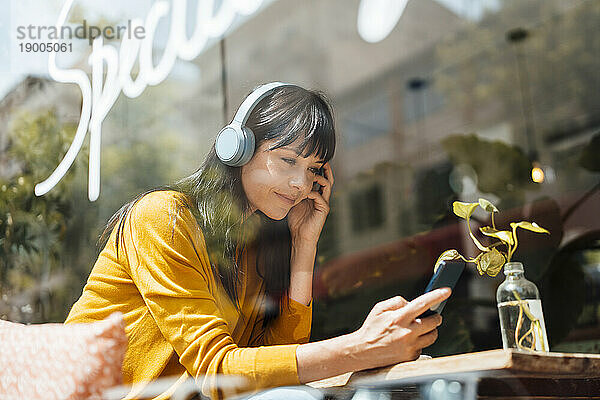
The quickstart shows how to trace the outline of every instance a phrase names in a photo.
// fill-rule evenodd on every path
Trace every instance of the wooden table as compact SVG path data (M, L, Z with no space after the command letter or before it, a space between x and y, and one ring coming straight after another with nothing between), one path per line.
M461 398L476 399L513 399L522 398L553 399L560 398L565 399L600 398L600 354L559 353L530 353L499 349L495 350L457 355L403 363L388 367L365 371L350 373L311 383L310 386L321 388L340 398L358 389L367 390L386 391L392 394L392 399L419 398L419 391L438 380L449 382L456 381L463 383L465 388L470 387Z

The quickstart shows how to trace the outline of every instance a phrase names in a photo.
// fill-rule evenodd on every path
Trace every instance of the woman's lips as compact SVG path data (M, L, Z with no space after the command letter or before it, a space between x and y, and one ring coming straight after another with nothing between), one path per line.
M275 192L275 193L281 200L290 205L294 205L295 203L295 199Z

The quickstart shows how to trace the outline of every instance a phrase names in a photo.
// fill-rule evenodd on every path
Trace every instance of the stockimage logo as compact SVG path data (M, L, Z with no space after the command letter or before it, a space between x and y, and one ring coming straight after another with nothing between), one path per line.
M82 24L73 27L68 25L58 26L30 25L26 26L21 25L16 28L18 40L59 40L88 39L90 46L96 38L101 37L108 40L120 40L126 36L130 40L134 38L139 40L144 39L146 34L144 26L132 26L132 21L128 20L127 24L114 27L109 25L101 27L93 25L88 25L87 20L84 19Z

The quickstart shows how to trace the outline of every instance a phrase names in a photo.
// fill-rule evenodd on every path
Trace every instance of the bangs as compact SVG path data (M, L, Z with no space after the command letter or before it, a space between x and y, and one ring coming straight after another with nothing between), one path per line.
M275 128L265 135L265 139L276 139L274 144L269 149L271 150L289 145L298 141L299 145L297 148L299 154L306 158L313 155L321 160L325 163L332 159L335 152L336 141L334 123L330 107L322 97L314 95L308 102L302 102L289 108L281 115L280 122Z

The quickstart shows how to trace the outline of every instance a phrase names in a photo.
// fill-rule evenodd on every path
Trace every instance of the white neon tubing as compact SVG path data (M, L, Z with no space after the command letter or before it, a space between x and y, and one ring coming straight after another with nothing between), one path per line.
M406 7L408 0L361 0L359 7L357 21L357 29L362 39L370 43L376 43L386 38L396 26Z
M148 83L146 83L139 74L135 81L131 78L131 71L134 66L140 50L141 44L141 40L134 37L129 38L126 31L119 50L119 83L124 94L130 98L135 98L141 95L144 91ZM136 26L143 26L141 19L132 19L132 29L135 31Z
M261 6L264 0L233 0L235 4L238 13L242 15L251 15L255 13Z
M90 122L90 147L89 162L88 185L88 197L90 201L94 201L98 199L100 191L100 181L101 137L102 133L101 129L103 121L115 102L120 92L117 76L118 60L118 54L116 49L110 45L103 45L103 38L100 36L93 41L93 50L90 56L90 63L92 66L92 77L93 109ZM105 81L103 83L104 71L104 61L106 61L107 68Z
M199 0L197 7L195 25L191 38L187 41L186 34L186 25L182 23L178 24L179 29L175 32L179 36L178 56L182 59L188 61L197 57L205 47L208 41L208 33L207 28L212 12L214 4L214 0ZM174 12L173 19L176 20L185 21L186 0L175 0L173 12ZM203 12L209 10L211 12Z
M156 27L160 19L168 14L170 7L168 2L164 1L156 1L151 8L147 16L145 25L146 27L146 36L141 46L139 58L140 64L140 72L142 79L150 85L156 85L165 80L173 67L177 54L177 50L173 42L174 39L172 34L174 21L171 19L170 33L169 38L164 50L162 59L156 67L153 65L153 46Z
M87 132L91 111L91 91L90 82L84 71L76 69L60 69L56 64L56 53L50 52L48 62L49 74L55 81L63 83L75 83L79 86L82 96L82 103L81 116L74 139L65 155L57 167L47 179L37 184L34 189L35 196L42 196L51 190L62 179L73 163L81 148ZM72 5L73 0L67 0L63 6L59 15L56 26L58 32L61 28Z
M222 36L232 24L234 20L235 16L235 10L232 5L231 1L223 1L218 9L217 14L213 15L211 19L208 22L207 27L207 31L209 36L218 38Z
M197 12L196 25L191 40L186 39L185 13L187 6L186 0L174 0L171 6L164 0L154 2L143 25L140 19L132 20L132 29L144 25L146 37L140 40L126 30L118 52L111 44L104 44L101 36L94 40L89 60L92 67L92 83L83 69L60 69L56 64L56 53L50 53L48 62L49 74L55 81L63 83L75 83L79 86L82 96L82 106L80 119L74 139L63 159L52 174L44 181L36 185L34 191L38 197L51 190L64 176L72 165L84 142L88 129L90 130L90 151L88 183L88 198L94 202L100 194L100 167L102 123L115 103L121 91L129 98L135 98L142 94L148 85L156 85L165 80L171 71L177 58L188 60L195 58L205 47L209 39L222 37L232 25L237 14L248 15L257 11L261 6L264 0L223 0L215 15L215 0L200 0ZM170 9L171 13L169 36L162 58L156 67L153 63L152 55L155 30L159 20L168 14ZM73 4L73 0L66 0L57 20L56 28L59 32ZM139 72L134 82L131 76L131 70L139 56ZM107 67L104 82L104 63Z

